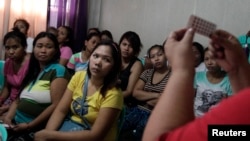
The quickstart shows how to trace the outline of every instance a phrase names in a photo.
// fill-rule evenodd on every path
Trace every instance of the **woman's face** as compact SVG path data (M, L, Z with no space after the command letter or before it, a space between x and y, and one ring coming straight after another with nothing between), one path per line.
M193 52L194 52L195 60L195 67L196 67L200 64L201 60L201 55L197 48L194 46L192 46Z
M28 30L24 23L25 22L20 21L16 22L17 23L13 26L16 27L21 31L19 32L21 32L26 35L27 35Z
M112 51L110 47L106 45L100 45L99 47L95 49L93 53L91 55L89 60L90 64L89 64L91 76L93 76L98 77L103 79L111 70L113 68L114 62L112 55Z
M7 38L5 45L4 44L5 48L5 52L8 58L12 59L13 60L19 60L25 56L25 48L27 47L23 47L20 43L17 38L9 38L8 40Z
M57 37L59 44L61 44L67 41L68 40L67 36L68 32L66 28L62 27L59 27L58 30L58 36Z
M152 63L155 69L159 69L164 67L165 65L166 67L166 58L164 53L163 50L157 47L152 49L151 50L149 56Z
M85 44L86 50L89 50L87 51L92 52L94 48L100 41L100 37L96 36L92 36L88 41L86 40L85 39Z
M204 58L204 62L206 67L208 71L216 71L220 70L220 68L218 64L216 62L214 58L214 57L211 56L208 52L209 51L205 51Z
M133 50L133 48L127 39L123 39L120 45L121 55L123 58L128 58L134 55L132 54L134 53Z
M34 51L34 55L37 60L42 63L46 63L45 64L51 61L51 60L54 56L56 53L55 45L54 44L52 40L47 37L43 37L43 38L38 39L36 43L35 44Z

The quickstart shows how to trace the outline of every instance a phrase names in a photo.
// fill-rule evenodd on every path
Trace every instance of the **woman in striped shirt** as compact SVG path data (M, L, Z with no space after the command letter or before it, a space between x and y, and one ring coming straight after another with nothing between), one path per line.
M167 64L167 59L164 53L164 49L163 46L159 45L153 45L148 51L148 56L153 65L153 67L154 68L145 70L140 76L138 81L137 82L133 91L133 95L138 101L138 106L132 109L131 114L127 115L125 118L124 129L128 129L130 130L132 129L135 134L133 135L139 140L141 140L141 137L151 111L157 102L160 96L163 91L171 73L171 69L170 68Z

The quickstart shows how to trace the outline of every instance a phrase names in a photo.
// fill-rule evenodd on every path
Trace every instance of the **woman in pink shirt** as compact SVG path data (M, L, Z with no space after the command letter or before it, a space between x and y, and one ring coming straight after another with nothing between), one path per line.
M4 37L3 43L7 57L4 68L4 74L5 80L3 89L0 96L0 115L3 116L5 112L9 110L9 105L17 98L19 93L21 84L25 75L26 75L29 62L29 56L27 55L25 50L27 46L26 37L23 33L22 33L16 28L14 28L13 31L7 33Z
M58 28L58 32L57 41L58 39L61 54L59 62L61 65L66 66L69 60L72 55L72 48L71 50L73 39L73 30L68 26L61 26Z

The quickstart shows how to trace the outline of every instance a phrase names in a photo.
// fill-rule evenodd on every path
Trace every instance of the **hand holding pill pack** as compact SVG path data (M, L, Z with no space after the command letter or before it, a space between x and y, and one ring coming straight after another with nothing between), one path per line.
M216 24L213 23L199 17L194 15L191 15L189 18L189 20L187 26L189 28L191 28L192 27L195 31L196 32L202 35L209 37L213 31L214 32L216 29Z

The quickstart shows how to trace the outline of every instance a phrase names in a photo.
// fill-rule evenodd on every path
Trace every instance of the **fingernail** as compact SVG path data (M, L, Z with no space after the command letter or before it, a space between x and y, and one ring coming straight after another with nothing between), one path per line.
M193 32L193 28L189 28L188 30L189 32Z
M170 32L169 37L169 38L173 38L174 36L174 32Z

